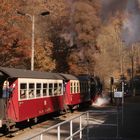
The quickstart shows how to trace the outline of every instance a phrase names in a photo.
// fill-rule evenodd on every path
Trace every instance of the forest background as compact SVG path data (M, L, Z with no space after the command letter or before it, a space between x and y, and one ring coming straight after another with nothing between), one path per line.
M140 28L138 24L140 20L140 0L74 0L0 0L0 66L27 69L31 69L31 54L32 32L32 21L30 17L25 15L30 15L35 17L35 56L34 63L35 70L54 72L70 73L75 75L82 74L88 74L96 76L99 76L104 83L108 84L111 76L117 79L122 75L124 75L130 79L133 71L135 75L140 73L140 37L139 32ZM40 14L47 11L51 13L45 17ZM18 13L26 13L24 14L20 14Z

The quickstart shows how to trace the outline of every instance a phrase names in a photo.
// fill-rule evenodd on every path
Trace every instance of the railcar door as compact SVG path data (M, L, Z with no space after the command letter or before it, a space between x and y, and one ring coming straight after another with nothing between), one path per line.
M8 78L6 76L1 73L0 74L0 127L2 127L2 120L6 119L6 111L7 99L5 98L3 98L3 87L4 81Z
M12 118L9 116L9 108L10 108L14 108L13 107L13 106L11 107L12 104L9 103L11 103L11 99L13 91L15 84L12 83L14 83L16 79L8 77L9 76L2 74L4 75L0 75L0 126L1 128L4 121L5 123L5 120L8 120ZM13 111L13 109L12 109L12 113Z

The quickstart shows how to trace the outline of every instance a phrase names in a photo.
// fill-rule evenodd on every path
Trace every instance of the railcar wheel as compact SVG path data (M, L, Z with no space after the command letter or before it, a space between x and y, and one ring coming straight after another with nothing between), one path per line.
M73 107L72 105L69 105L69 109L72 114L74 112Z
M38 122L38 118L36 116L34 119L34 123L37 123Z
M9 133L9 129L8 129L7 125L3 125L1 129L0 130L1 133L5 135L7 135Z

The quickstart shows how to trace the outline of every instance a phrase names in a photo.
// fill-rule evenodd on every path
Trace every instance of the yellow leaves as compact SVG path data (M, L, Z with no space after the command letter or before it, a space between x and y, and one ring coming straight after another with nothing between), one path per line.
M57 3L56 0L47 0L46 7L50 12L51 14L51 20L61 19L61 17L65 17L67 14L66 10L67 8L66 0L57 0Z
M16 10L20 10L24 12L35 16L35 68L43 70L51 71L55 69L57 64L58 69L62 66L61 72L65 66L62 65L70 63L72 70L77 72L75 73L82 72L82 67L79 71L77 65L72 63L76 62L79 57L73 57L73 59L69 59L69 55L78 55L76 54L72 54L73 51L77 51L76 47L71 48L69 41L73 40L73 43L77 45L74 45L80 47L85 47L84 52L88 46L90 51L88 51L89 58L93 59L95 51L91 51L95 49L94 47L97 34L97 28L99 28L100 23L100 19L97 15L100 8L97 7L100 6L96 2L85 0L87 1L73 1L73 3L70 3L69 0L46 0L48 1L40 0L31 0L25 1L11 0L2 1L2 3L0 6L0 24L2 28L0 34L2 45L1 43L2 48L6 46L9 53L12 57L11 63L15 61L20 63L16 65L23 65L23 60L25 66L30 64L31 51L32 31L31 24L32 26L32 21L27 17L23 17L16 14ZM50 15L46 17L41 17L37 15L44 11L49 11ZM62 34L68 34L70 39L65 40ZM6 60L7 62L11 59L7 58ZM21 61L17 60L21 59Z
M36 41L35 54L35 68L40 70L51 71L55 69L55 62L52 58L52 52L51 48L54 46L52 46L53 44L49 41L47 40L44 44L44 46L43 46L39 43L42 41L38 39L37 43Z

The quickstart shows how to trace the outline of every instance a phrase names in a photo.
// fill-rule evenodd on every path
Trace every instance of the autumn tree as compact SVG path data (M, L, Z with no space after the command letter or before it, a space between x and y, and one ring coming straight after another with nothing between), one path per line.
M125 44L122 39L121 36L122 21L120 17L121 16L118 16L110 18L110 20L102 26L101 31L99 37L98 35L97 43L101 48L101 52L96 58L95 73L101 77L106 82L104 83L109 84L110 77L112 76L115 78L120 78L118 77L122 74L124 74L123 59L126 54Z
M2 0L0 6L0 47L1 55L0 53L1 60L0 64L1 66L16 67L23 67L26 65L25 62L28 61L28 55L29 55L27 46L28 42L22 35L22 31L18 28L17 23L21 21L20 20L17 15L16 13L17 7L20 7L20 2L19 2L15 0L8 0L6 1Z
M35 68L36 70L45 71L54 71L55 67L56 67L55 64L55 60L53 58L52 54L53 44L49 41L46 39L46 43L44 40L43 42L44 42L42 45L42 40L41 39L37 39L36 44L35 51L36 49L35 54Z
M3 65L9 65L18 67L22 67L30 69L31 49L31 39L32 29L31 31L32 23L31 18L34 14L35 18L35 69L45 70L50 71L69 72L73 73L79 66L78 61L81 60L84 62L86 57L86 62L87 60L90 65L94 66L94 58L93 54L99 49L96 45L96 38L99 27L100 21L98 15L99 9L99 3L94 1L88 1L90 0L84 1L80 0L74 1L59 0L56 4L56 0L46 0L48 1L40 0L32 1L32 0L16 2L16 0L10 2L10 7L9 11L5 9L6 13L10 13L10 17L6 17L4 25L7 29L7 20L10 20L12 24L11 23L7 31L14 30L13 36L13 43L15 47L11 47L10 56L6 56L7 60L3 60ZM45 11L49 11L50 15L42 17L40 14ZM81 71L87 71L87 64L84 69L81 66ZM17 15L17 11L24 14ZM12 22L11 20L14 16L16 15ZM93 71L93 68L89 67L92 69L89 71ZM11 2L16 3L16 6ZM11 9L14 9L12 14ZM12 54L13 59L10 59ZM30 17L25 15L29 14ZM0 16L4 18L4 15ZM73 69L74 64L75 68Z
M100 48L97 46L96 41L97 36L99 32L100 24L100 15L99 17L100 11L100 3L99 1L79 0L76 1L72 3L73 8L72 12L73 12L71 16L73 16L70 24L72 24L72 26L70 26L70 30L74 31L72 32L74 45L75 44L77 44L77 49L72 53L71 54L69 58L69 64L71 68L71 70L70 71L75 73L78 74L79 72L82 73L87 73L94 74L94 67L95 63L94 54L95 54L100 51Z
M35 70L39 70L52 71L54 68L55 70L55 61L52 59L51 50L53 48L53 44L51 42L48 38L48 25L49 15L49 11L46 6L46 2L43 0L37 0L35 1L30 0L26 1L22 1L22 5L18 10L19 15L22 20L19 25L21 30L24 30L24 36L28 39L30 43L28 47L29 47L29 51L31 55L32 34L33 33L32 29L32 25L33 23L32 18L34 15L34 27L35 25L34 32L34 37L35 35L34 42L34 50L35 48L34 57L34 64ZM48 14L44 15L42 14L46 12L48 13ZM31 56L30 54L30 58L31 60ZM31 61L30 62L31 64Z
M57 2L54 0L48 0L46 3L46 5L48 8L50 12L50 16L48 21L47 23L48 29L47 33L48 33L49 40L51 41L53 45L52 52L52 59L55 60L56 68L54 71L61 72L67 72L69 68L68 64L67 59L71 51L71 46L69 44L69 39L66 38L65 33L67 32L67 28L69 25L69 10L68 4L66 0L59 0L59 2Z
M64 0L60 0L56 4L56 0L48 0L46 3L46 7L49 9L50 13L49 19L45 25L48 27L48 32L46 29L46 33L48 33L49 40L53 43L53 59L55 60L56 64L56 70L54 71L65 72L69 72L73 73L77 68L76 67L79 67L78 61L82 59L84 59L84 57L87 57L88 61L90 61L90 65L94 65L93 53L95 53L98 48L96 45L96 36L99 28L100 18L98 17L99 7L99 2L97 1L79 1L81 0L75 1L72 0L68 1ZM86 53L83 54L79 52L80 54L76 53L80 50L84 50L82 49L88 50L88 51L87 55ZM73 70L73 65L75 65L75 68ZM78 59L75 57L79 57ZM90 8L90 13L89 11Z

